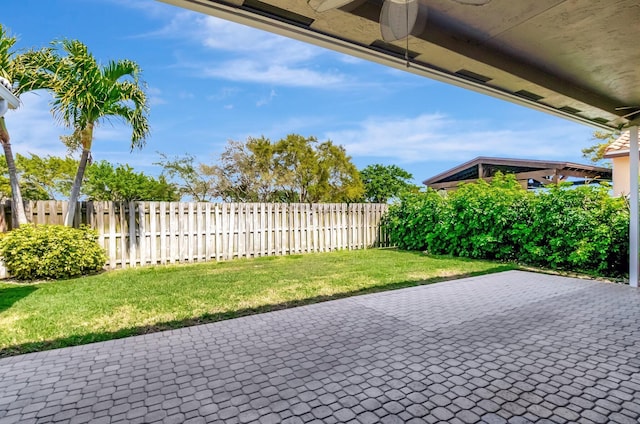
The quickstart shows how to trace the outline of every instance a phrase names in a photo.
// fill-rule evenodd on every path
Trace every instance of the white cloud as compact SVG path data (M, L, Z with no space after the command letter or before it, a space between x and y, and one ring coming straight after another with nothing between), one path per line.
M198 74L219 79L285 86L329 88L339 86L347 82L347 76L336 70L314 70L314 60L328 53L328 51L312 45L221 19L186 11L174 14L168 24L161 29L143 36L187 39L201 45L206 49L220 53L210 60L200 57L195 62L182 57L179 66L198 70Z
M260 61L241 59L243 60L231 60L215 66L207 67L202 70L203 74L207 76L239 82L248 82L283 86L300 87L330 87L339 85L344 82L344 78L341 74L333 72L319 72L303 67L295 67L282 63L267 63Z
M114 120L113 122L105 121L100 122L95 126L94 133L94 142L101 142L117 144L122 144L124 149L130 149L131 139L131 128L118 120Z
M353 156L391 158L407 163L453 160L468 160L476 156L491 156L525 158L563 159L576 157L585 143L589 129L585 131L576 131L574 125L570 124L537 125L529 127L514 127L490 128L487 122L457 121L444 115L436 114L423 114L412 118L382 117L369 118L358 124L356 128L339 131L327 132L326 137L344 146L349 154Z
M358 57L353 56L345 54L337 53L335 54L339 55L339 60L344 63L352 65L357 65L367 63L367 61Z
M289 134L296 133L301 134L306 136L317 135L316 128L326 125L326 121L323 117L315 116L290 116L274 122L272 126L248 133L246 136L254 136L258 134L264 135L272 140L277 140L284 137Z
M173 11L167 8L166 5L156 1L148 0L144 1L140 0L133 1L129 0L104 0L105 2L114 4L118 6L138 10L144 12L147 16L156 17L164 17Z
M59 139L60 135L67 134L69 131L61 126L57 125L50 111L50 95L44 92L39 93L27 93L21 96L21 105L18 109L8 112L5 116L6 124L11 136L11 141L14 153L26 154L31 153L39 155L65 155L66 148Z
M237 87L225 87L221 89L216 93L206 96L207 100L215 101L229 99L234 97L242 91Z
M269 94L268 96L263 97L256 102L256 107L261 107L266 105L270 103L276 96L277 95L274 89L272 89Z
M149 87L147 90L148 102L149 106L155 106L165 104L169 103L168 102L162 95L162 91L158 88L154 87Z
M193 93L182 90L177 93L177 97L180 99L186 100L190 100L195 98L195 96Z
M312 45L225 20L209 16L196 16L192 24L197 36L205 46L213 49L236 53L242 53L259 54L262 58L269 57L273 61L299 62L311 59L323 53L325 51Z

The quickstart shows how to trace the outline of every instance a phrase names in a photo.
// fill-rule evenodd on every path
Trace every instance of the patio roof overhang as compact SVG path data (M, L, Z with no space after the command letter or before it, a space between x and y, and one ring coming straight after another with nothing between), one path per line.
M175 5L251 26L456 85L604 129L621 128L640 115L623 116L640 109L640 52L636 44L640 36L640 3L636 0L541 0L531 1L493 0L481 7L460 4L453 0L420 0L428 9L427 22L422 31L409 37L408 43L409 67L405 63L406 41L387 43L382 41L378 22L382 0L354 1L351 6L319 13L302 0L160 0Z

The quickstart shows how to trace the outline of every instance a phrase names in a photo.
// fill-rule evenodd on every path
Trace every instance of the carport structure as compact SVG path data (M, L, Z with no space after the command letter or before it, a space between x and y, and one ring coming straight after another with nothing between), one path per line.
M640 52L636 44L640 37L640 3L636 0L491 0L475 7L472 0L419 0L427 13L426 24L407 38L390 43L382 40L379 23L383 0L314 0L315 8L302 0L160 0L175 5L279 34L483 93L605 130L631 129L631 165L630 284L638 287L638 125L640 121ZM317 4L325 2L342 7L317 12ZM401 3L405 0L385 0Z
M577 185L589 184L600 181L611 181L612 175L612 169L588 165L566 162L503 158L479 157L464 163L423 181L423 184L436 190L455 190L460 184L474 182L480 179L490 182L497 173L512 174L522 187L528 189L540 188L550 184L557 184L561 182L570 183Z

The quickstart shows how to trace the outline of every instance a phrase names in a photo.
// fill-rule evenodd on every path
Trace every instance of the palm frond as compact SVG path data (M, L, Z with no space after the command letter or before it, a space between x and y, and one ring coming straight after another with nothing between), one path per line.
M109 61L106 66L101 66L83 43L76 40L61 40L56 43L63 54L54 73L57 79L52 110L57 119L68 127L76 129L98 124L102 121L107 121L112 117L121 120L131 126L132 130L131 148L142 147L149 133L147 97L144 88L144 83L139 80L141 69L135 62L129 60Z
M135 62L130 60L124 59L126 60L111 61L104 67L102 72L105 79L110 81L115 82L119 80L124 77L130 77L136 82L141 72L141 67Z
M24 53L17 55L14 60L14 80L17 84L15 88L15 94L19 95L25 92L42 89L54 89L57 83L56 67L58 59L51 48L44 48L39 50L30 50Z
M12 82L14 82L13 73L13 57L15 53L12 49L17 41L16 37L11 35L8 29L7 29L0 23L0 75Z

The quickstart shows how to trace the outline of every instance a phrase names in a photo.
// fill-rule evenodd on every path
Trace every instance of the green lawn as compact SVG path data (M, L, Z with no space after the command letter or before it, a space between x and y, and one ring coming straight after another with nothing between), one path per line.
M431 257L415 252L370 249L298 256L273 257L179 266L163 266L114 271L95 276L65 281L24 284L0 282L0 356L81 344L230 318L358 294L400 288L466 276L513 269L513 266L454 258Z

